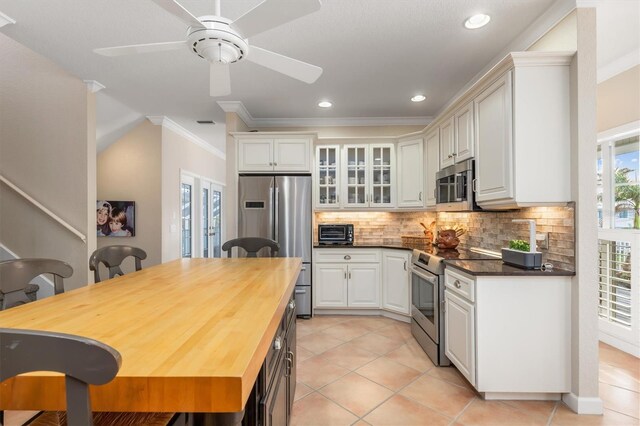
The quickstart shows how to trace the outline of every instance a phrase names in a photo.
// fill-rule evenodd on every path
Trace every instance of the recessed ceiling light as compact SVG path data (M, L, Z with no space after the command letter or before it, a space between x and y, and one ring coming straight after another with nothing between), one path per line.
M328 108L332 107L332 103L328 101L322 101L318 103L318 106L322 108Z
M426 96L422 95L416 95L411 98L412 103L413 102L421 102L425 100L426 98Z
M478 14L470 17L466 20L464 24L465 28L470 29L476 29L480 28L484 26L490 22L490 16L485 14Z

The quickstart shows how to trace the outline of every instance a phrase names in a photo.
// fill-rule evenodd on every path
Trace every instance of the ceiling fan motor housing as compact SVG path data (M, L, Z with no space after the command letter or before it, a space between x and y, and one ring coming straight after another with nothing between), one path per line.
M207 29L189 27L187 40L192 51L202 58L210 62L215 62L227 64L237 62L246 56L249 47L247 42L234 30L230 26L232 21L218 16L209 15L197 17Z

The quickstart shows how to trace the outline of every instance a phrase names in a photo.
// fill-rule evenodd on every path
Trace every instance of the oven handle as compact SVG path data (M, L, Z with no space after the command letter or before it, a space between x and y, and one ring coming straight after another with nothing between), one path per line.
M435 276L430 276L420 271L417 267L413 266L412 269L412 273L430 283L434 285L434 286L438 284L438 277L434 275Z

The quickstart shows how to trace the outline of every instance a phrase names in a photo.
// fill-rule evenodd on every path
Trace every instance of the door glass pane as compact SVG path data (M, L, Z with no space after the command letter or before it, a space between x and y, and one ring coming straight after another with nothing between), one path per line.
M181 218L182 246L182 258L188 258L192 257L192 236L191 232L192 228L192 185L184 183L181 186Z
M212 205L212 214L211 219L212 223L213 239L212 243L213 247L213 257L220 258L221 256L221 223L222 213L221 209L222 205L222 193L219 191L213 190Z
M602 145L598 145L597 150L597 166L596 170L597 174L597 205L598 225L601 229L603 226L603 168L603 152Z
M202 193L202 230L201 228L202 233L203 257L208 258L209 256L209 191L207 188L203 188Z
M614 159L615 163L613 168L614 178L614 200L615 204L614 221L614 228L631 228L640 229L640 145L638 136L616 141L614 145Z

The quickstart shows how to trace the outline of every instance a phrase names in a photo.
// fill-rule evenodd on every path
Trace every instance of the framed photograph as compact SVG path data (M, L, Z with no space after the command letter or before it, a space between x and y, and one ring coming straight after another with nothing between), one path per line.
M135 201L119 201L97 200L97 237L131 237L135 236Z

